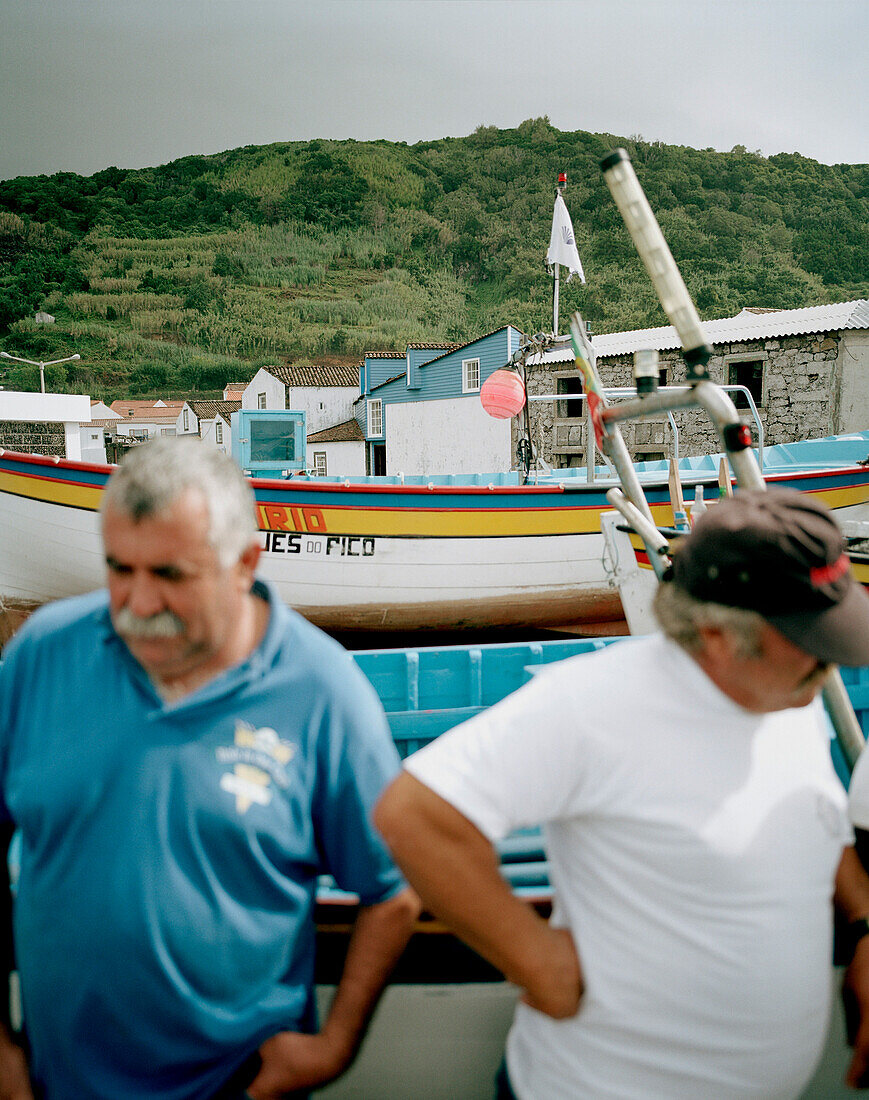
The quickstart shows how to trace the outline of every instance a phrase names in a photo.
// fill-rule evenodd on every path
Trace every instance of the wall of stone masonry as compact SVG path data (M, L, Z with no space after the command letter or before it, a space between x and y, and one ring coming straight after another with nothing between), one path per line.
M820 334L719 345L709 363L710 378L721 384L728 384L730 364L761 357L764 361L763 398L758 407L766 445L823 436L838 431L840 372L838 365L840 334ZM545 460L554 466L585 464L585 417L564 419L556 403L534 403L530 405L533 441ZM623 423L622 432L633 458L673 456L673 435L665 416L648 421ZM699 410L674 414L679 432L680 456L709 454L722 448L706 414ZM528 395L557 393L559 379L575 373L569 364L556 364L546 368L531 368L528 377ZM597 362L604 386L610 387L633 386L632 355L604 358ZM660 369L666 369L669 384L685 384L685 365L678 351L663 351L660 356ZM741 418L757 432L749 409L740 410Z
M64 425L60 423L17 421L0 421L0 447L19 452L64 457L65 449Z

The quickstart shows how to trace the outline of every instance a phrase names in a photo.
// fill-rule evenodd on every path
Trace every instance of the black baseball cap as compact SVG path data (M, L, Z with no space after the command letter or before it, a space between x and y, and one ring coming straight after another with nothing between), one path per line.
M790 489L762 491L740 491L714 505L699 518L691 532L679 542L673 557L671 580L696 599L757 612L795 645L821 660L841 665L869 665L869 596L852 575L841 532L827 506L810 496Z

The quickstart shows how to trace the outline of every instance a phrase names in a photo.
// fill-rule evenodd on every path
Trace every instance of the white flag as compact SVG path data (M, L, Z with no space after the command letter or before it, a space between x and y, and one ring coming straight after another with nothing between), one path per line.
M551 237L546 259L550 267L559 264L569 268L568 281L573 274L578 274L582 282L586 281L577 249L571 220L562 196L558 194L555 200Z

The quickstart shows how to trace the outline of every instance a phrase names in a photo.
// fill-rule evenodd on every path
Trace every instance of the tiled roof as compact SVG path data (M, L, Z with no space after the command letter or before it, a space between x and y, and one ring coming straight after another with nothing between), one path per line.
M712 344L717 345L776 338L788 335L806 335L855 329L869 329L869 300L863 299L790 310L772 310L756 307L744 308L738 315L703 322L703 328ZM592 342L598 357L606 357L627 354L642 348L673 349L682 346L673 326L659 327L593 336ZM574 361L574 354L569 337L558 337L554 347L539 357L531 357L528 364L535 365Z
M312 434L307 437L307 443L323 442L364 441L364 436L358 423L354 418Z
M243 382L230 382L225 385L224 392L243 393L249 383Z
M319 388L336 387L359 387L358 366L332 366L320 365L298 366L270 366L262 368L285 385L292 387L315 387Z
M365 352L366 358L375 359L406 359L406 352Z
M441 349L448 350L455 350L462 346L461 344L449 342L435 342L431 343L409 343L407 346L408 349L419 350L437 350Z
M158 423L174 423L184 404L184 401L167 401L158 405L152 400L148 401L138 400L115 400L109 407L121 416L118 425L124 421L133 422Z
M240 400L225 401L215 400L196 399L186 402L198 419L213 420L219 413L228 423L232 413L239 410L242 404Z
M421 364L421 369L424 369L445 356L463 348L468 347L511 326L503 325L496 329L486 333L474 337L465 343L446 345L435 345L437 348L443 346L445 350L442 355L438 356L424 364ZM402 359L406 356L400 356Z

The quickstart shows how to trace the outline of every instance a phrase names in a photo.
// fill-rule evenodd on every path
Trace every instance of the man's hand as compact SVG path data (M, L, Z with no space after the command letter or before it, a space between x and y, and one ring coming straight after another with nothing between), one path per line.
M858 942L853 959L845 974L842 994L845 1007L849 1041L853 1048L853 1055L846 1078L847 1085L854 1088L869 1088L869 937L865 937Z
M0 1041L0 1100L34 1100L34 1095L31 1087L27 1062L23 1050L4 1035Z
M349 1064L354 1053L352 1048L343 1050L324 1033L312 1035L288 1031L279 1033L267 1040L260 1048L262 1066L257 1076L246 1090L253 1100L281 1100L285 1095L302 1090L307 1091L323 1086L338 1077Z
M349 944L343 972L326 1019L319 1033L312 1035L289 1031L276 1034L260 1046L261 1070L247 1090L252 1100L280 1100L286 1095L319 1087L335 1079L350 1066L358 1050L385 983L407 942L419 912L419 900L411 890L405 889L385 901L360 908Z
M580 964L574 942L570 930L547 927L545 937L545 956L537 972L526 981L522 1002L535 1009L555 1019L565 1019L573 1016L578 1010L584 987Z

